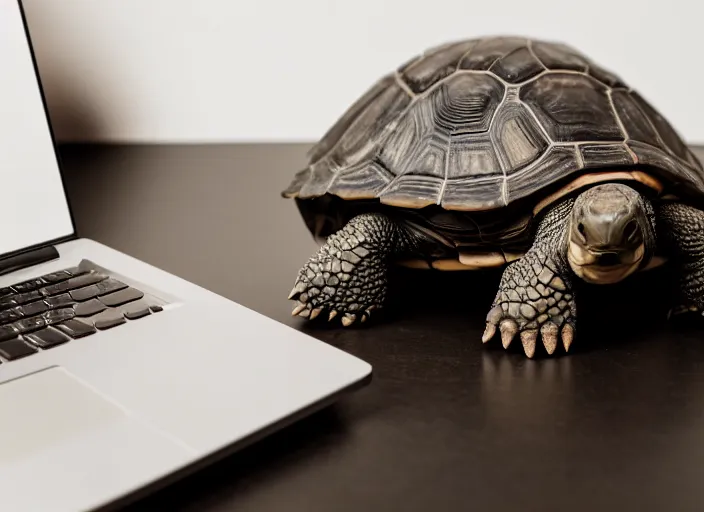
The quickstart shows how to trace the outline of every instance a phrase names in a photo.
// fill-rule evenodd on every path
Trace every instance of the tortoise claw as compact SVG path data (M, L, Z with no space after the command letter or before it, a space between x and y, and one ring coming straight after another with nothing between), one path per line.
M559 345L560 338L567 351L572 343L574 336L574 325L577 314L574 294L566 275L558 275L549 261L543 261L545 255L539 252L533 255L523 257L506 268L498 291L491 308L486 317L486 325L482 338L483 343L487 343L500 329L502 346L507 350L516 336L520 336L523 351L528 358L534 358L538 350L544 347L548 355L553 355ZM531 275L536 283L520 286L516 284L527 280ZM538 341L539 335L543 343Z
M522 331L520 335L525 354L529 358L533 358L535 354L538 332L536 329L530 330Z
M307 285L303 282L298 282L292 289L289 294L288 297L289 300L293 300L297 298L304 292L306 291L307 287Z
M491 323L487 323L486 326L484 333L482 337L482 343L486 343L491 340L494 336L496 332L496 325Z
M691 313L700 313L704 316L704 311L701 311L697 306L693 305L679 305L673 307L668 311L667 318L668 320Z
M505 350L507 349L514 338L518 331L518 327L514 320L507 319L502 321L499 328L501 333L502 344Z
M548 354L551 355L554 353L557 347L558 339L558 329L557 325L551 322L547 322L542 326L540 331L543 344Z
M564 347L566 352L568 352L574 338L574 329L571 324L566 324L562 329L562 339Z
M486 320L487 323L490 323L495 325L499 323L503 315L503 312L501 306L497 305L491 309L487 315Z

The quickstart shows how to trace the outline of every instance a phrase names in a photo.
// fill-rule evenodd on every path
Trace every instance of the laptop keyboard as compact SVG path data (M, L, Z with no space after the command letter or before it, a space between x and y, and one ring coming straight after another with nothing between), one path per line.
M162 311L164 302L132 286L128 285L86 261L77 266L54 272L0 289L0 364L26 357L63 344L75 339L81 338L134 321Z

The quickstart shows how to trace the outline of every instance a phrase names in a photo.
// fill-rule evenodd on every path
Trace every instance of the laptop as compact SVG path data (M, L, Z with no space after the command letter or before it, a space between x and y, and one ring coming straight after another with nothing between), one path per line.
M367 385L371 377L371 365L353 356L160 269L75 233L22 6L17 0L0 0L0 177L5 215L0 234L0 509L15 512L98 510L122 505L336 401L343 394Z

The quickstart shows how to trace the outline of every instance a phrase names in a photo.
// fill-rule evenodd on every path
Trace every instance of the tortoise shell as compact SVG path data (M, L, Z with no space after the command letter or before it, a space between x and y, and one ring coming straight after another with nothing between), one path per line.
M701 164L666 119L620 78L565 44L514 37L495 37L452 42L429 50L379 80L350 107L311 150L307 167L298 172L282 196L302 200L331 195L345 200L370 199L395 207L418 209L434 204L445 211L483 212L528 201L535 205L566 184L588 173L645 168L675 194L704 197L704 173Z

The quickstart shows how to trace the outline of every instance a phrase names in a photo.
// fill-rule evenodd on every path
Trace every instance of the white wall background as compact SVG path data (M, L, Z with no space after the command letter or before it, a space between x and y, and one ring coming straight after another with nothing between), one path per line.
M594 0L573 2L553 0L24 0L59 137L64 140L182 141L308 141L318 138L346 107L378 77L428 46L454 39L497 33L513 33L567 41L626 79L663 112L689 141L704 142L704 8L692 0Z

